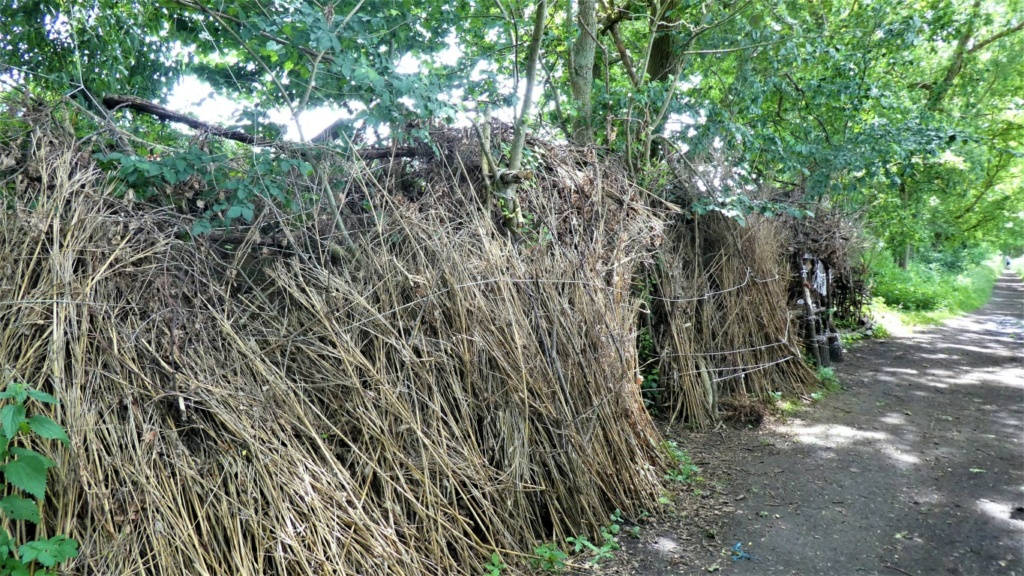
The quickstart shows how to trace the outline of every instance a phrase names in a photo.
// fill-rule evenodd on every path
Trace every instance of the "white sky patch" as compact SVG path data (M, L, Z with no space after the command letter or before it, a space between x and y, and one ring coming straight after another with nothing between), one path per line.
M194 76L182 76L168 95L167 106L175 111L194 115L199 120L214 125L223 126L231 124L244 107L240 104L215 93L211 86ZM321 132L337 120L353 118L355 113L365 110L365 106L357 102L349 102L346 107L326 106L309 109L300 114L301 136L308 140ZM446 48L435 54L424 56L406 54L397 62L396 73L412 75L424 73L424 63L429 61L439 65L453 65L464 55L454 36L446 38ZM465 92L462 88L437 96L441 100L449 102L459 111L454 122L454 127L466 127L478 120L483 107L476 102L465 100ZM706 110L699 110L694 113L673 114L669 118L663 134L667 137L697 136L695 127L707 122ZM508 93L517 92L516 105L491 109L492 119L513 124L525 95L525 82L521 81L516 89L512 77L499 77L497 81L498 89ZM300 141L300 133L290 111L284 107L268 111L270 120L285 127L284 139L292 141ZM470 76L473 81L483 80L486 74L497 72L497 67L493 61L479 60ZM692 75L680 81L679 91L684 92L697 88L702 80L701 75ZM532 116L536 114L544 91L535 88ZM411 98L403 97L398 100L411 111L416 104ZM686 153L691 149L686 143L678 142L682 152ZM388 131L378 128L377 133L385 137ZM717 149L725 144L719 138L715 143Z
M167 103L168 107L177 112L193 114L196 118L204 122L214 124L223 124L229 122L241 110L241 106L225 97L216 95L210 85L190 75L181 77L171 91Z
M210 85L190 75L181 77L168 96L167 107L177 112L191 114L201 121L213 125L224 126L232 123L243 107L230 99L216 94ZM354 113L365 108L357 103L351 106L353 112L333 107L318 107L307 110L298 117L303 136L308 139L318 134L338 119L353 117ZM285 139L293 141L299 141L299 132L289 110L284 107L268 111L269 120L286 126Z
M947 149L942 153L938 159L938 163L953 168L963 170L967 169L966 161L961 157Z

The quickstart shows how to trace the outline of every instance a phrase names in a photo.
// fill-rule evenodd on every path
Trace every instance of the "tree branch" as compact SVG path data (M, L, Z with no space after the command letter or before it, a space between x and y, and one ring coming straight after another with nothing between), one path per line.
M623 66L624 67L633 87L638 88L641 84L637 76L630 56L625 46L618 28L618 24L616 21L609 29Z
M105 107L113 111L118 109L125 108L152 115L163 121L180 123L199 131L230 140L253 146L270 147L285 149L295 145L284 141L263 139L241 131L224 128L200 121L184 114L136 97L121 95L108 95L103 98L102 102ZM393 158L431 156L433 153L428 146L390 146L381 148L373 148L357 151L358 156L365 160L377 160Z
M1014 26L997 33L977 43L967 51L972 54L983 49L987 46L1009 35L1024 29L1024 19L1021 22Z
M123 95L107 95L102 100L103 105L108 109L114 111L122 108L126 108L152 115L163 121L176 122L197 130L209 133L219 137L255 146L271 146L275 143L269 140L261 139L251 134L236 130L227 129L209 124L151 102L136 97Z
M602 34L609 32L613 27L617 27L619 23L625 20L630 19L634 16L628 9L616 7L612 14L607 15L603 20L600 32Z
M951 88L954 81L963 68L963 62L966 51L966 47L975 31L974 24L977 18L982 0L975 0L966 22L966 30L958 40L952 59L946 70L943 79L935 85L926 103L926 109L932 111L938 110L939 106Z

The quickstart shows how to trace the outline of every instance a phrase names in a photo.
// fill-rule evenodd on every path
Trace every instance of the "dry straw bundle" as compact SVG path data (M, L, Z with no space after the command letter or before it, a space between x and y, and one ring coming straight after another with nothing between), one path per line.
M798 392L813 383L813 374L800 358L798 329L785 306L790 274L784 255L784 227L771 220L754 217L743 227L719 214L705 215L694 223L677 225L671 230L661 253L662 260L655 272L656 282L651 301L654 335L661 363L662 403L670 411L672 420L680 419L699 429L728 418L759 421L763 402L771 392Z
M689 219L679 219L668 231L656 264L648 274L649 318L646 323L651 334L661 390L657 400L674 421L680 420L699 430L728 419L760 423L770 392L798 393L814 383L814 375L801 358L799 327L786 307L788 291L794 272L788 264L791 231L785 220L750 214L742 224L717 211ZM701 196L721 195L721 187L734 178L727 162L719 158L675 171L687 203ZM746 192L767 195L766 190Z
M507 562L533 542L597 529L616 506L627 512L651 507L660 490L660 443L636 386L635 322L639 301L628 288L637 267L650 262L663 220L643 205L615 167L549 149L534 193L524 196L524 210L536 217L546 234L533 243L509 243L475 204L471 178L456 175L447 189L428 179L414 200L375 186L381 179L372 165L350 166L359 200L373 205L369 212L347 218L345 234L326 234L315 225L289 225L296 244L278 251L256 230L230 244L187 238L178 213L129 206L109 195L100 177L65 139L38 136L24 146L36 177L23 186L0 219L0 363L11 376L46 389L62 401L53 417L69 430L73 450L52 455L60 463L46 511L49 529L81 540L83 553L72 571L95 574L475 574L490 551L501 550ZM343 244L345 259L332 258L328 246ZM262 222L264 231L287 223Z

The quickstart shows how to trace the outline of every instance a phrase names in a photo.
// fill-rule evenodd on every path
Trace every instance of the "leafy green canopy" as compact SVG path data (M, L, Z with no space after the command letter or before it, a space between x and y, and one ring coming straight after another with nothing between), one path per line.
M282 128L268 121L268 111L284 109L293 118L324 105L350 112L321 138L346 143L365 130L387 126L395 140L426 124L411 121L451 122L461 114L514 105L527 82L535 79L538 108L530 120L536 130L583 142L595 142L621 152L639 178L670 195L678 172L665 159L685 149L687 158L722 155L742 168L730 194L742 198L746 184L761 182L783 189L789 198L827 201L865 212L873 233L903 259L915 251L946 250L987 241L1009 249L1023 249L1024 197L1021 188L1024 75L1024 5L1021 0L829 0L810 2L799 0L562 0L546 6L537 79L527 78L526 54L539 6L527 0L346 0L334 2L303 0L160 0L154 3L101 0L50 2L17 0L0 7L0 54L6 79L52 95L71 94L102 117L101 98L110 92L160 100L179 77L191 73L247 107L238 125L267 138L279 137ZM173 134L136 120L132 127L151 140L181 144ZM418 62L414 73L399 64Z

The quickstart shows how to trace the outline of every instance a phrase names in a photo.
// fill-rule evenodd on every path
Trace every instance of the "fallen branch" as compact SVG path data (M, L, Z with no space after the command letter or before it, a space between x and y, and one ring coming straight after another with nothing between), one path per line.
M255 146L269 146L275 144L271 141L263 140L242 131L227 129L206 123L151 102L133 96L117 95L106 95L101 102L108 109L114 111L122 108L126 108L156 116L159 120L181 123L191 128L209 133L227 139L236 141Z
M103 106L112 111L124 108L152 115L163 121L175 122L212 135L254 146L283 148L295 145L278 140L267 140L241 131L224 128L204 122L154 103L136 97L123 95L107 95L102 100ZM357 153L363 160L374 160L405 157L430 156L434 153L428 146L389 146L387 147L362 150Z

